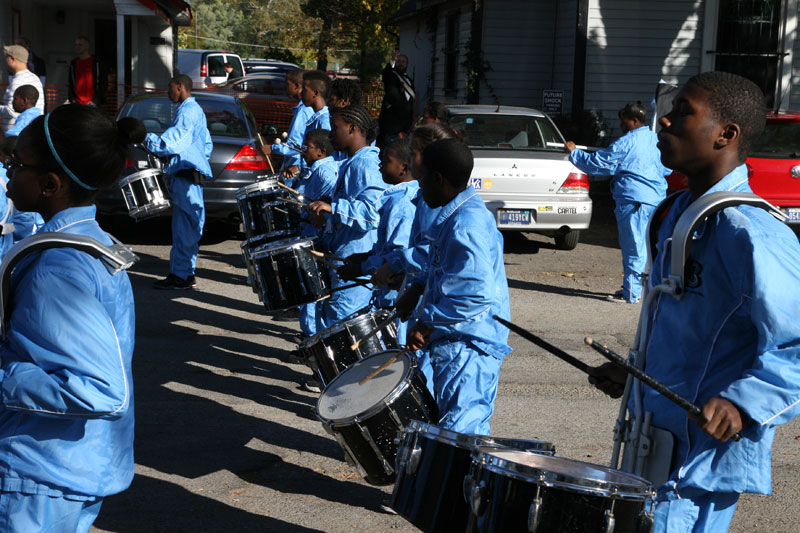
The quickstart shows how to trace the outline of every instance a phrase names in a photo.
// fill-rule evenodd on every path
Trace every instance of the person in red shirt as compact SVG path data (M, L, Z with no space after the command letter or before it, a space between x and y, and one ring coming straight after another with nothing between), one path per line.
M70 63L68 76L69 86L68 96L70 103L77 103L96 107L104 103L107 83L107 75L103 64L94 56L89 53L89 39L84 36L78 36L75 41L74 46L77 57Z

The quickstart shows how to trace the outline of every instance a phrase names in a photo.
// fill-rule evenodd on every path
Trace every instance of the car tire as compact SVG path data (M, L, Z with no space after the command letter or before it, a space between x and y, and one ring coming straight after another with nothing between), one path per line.
M572 250L576 248L578 244L579 240L580 232L579 230L571 230L567 232L555 236L555 245L557 249L562 250Z

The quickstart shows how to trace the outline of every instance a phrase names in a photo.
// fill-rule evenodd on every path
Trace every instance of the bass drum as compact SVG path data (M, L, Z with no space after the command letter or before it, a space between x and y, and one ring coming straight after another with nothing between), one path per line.
M481 447L502 449L506 448L548 455L555 455L554 445L544 441L500 438L480 435L468 435L452 431L430 424L412 421L401 435L396 464L397 476L390 507L419 529L429 532L465 531L470 512L462 492L464 478L469 472L472 454Z
M464 479L464 497L470 510L466 531L474 532L591 533L650 533L653 525L653 509L655 493L651 483L643 478L603 466L562 458L521 451L481 447L473 454L470 472Z
M398 446L397 435L413 420L428 422L439 421L438 409L435 401L425 385L424 377L417 367L415 359L399 350L391 350L371 355L357 362L335 377L327 386L317 402L316 413L326 430L334 436L346 454L367 482L374 485L386 485L395 481L395 461ZM399 358L363 385L358 383L398 354Z

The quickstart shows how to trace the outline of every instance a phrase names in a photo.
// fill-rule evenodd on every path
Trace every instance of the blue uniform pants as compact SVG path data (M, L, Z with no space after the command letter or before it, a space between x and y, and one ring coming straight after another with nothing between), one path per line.
M173 176L170 181L170 193L173 206L172 217L172 246L170 254L170 272L179 277L185 279L195 274L196 260L205 219L205 213L202 186L182 177Z
M680 498L672 489L665 493L659 492L655 509L655 526L652 533L716 533L728 531L739 497L739 493L716 493L701 491L680 491Z
M317 332L316 323L316 309L319 302L314 302L312 303L300 306L299 311L299 322L302 333L307 338L314 336Z
M647 261L646 238L647 224L656 206L622 200L618 200L614 211L616 215L620 245L622 253L623 273L623 296L629 302L637 302L641 296L642 286L642 276L645 271Z
M70 532L83 533L88 532L99 513L103 498L98 498L92 501L78 500L72 500L67 497L57 497L34 494L26 494L18 492L0 492L0 531L7 533L59 533Z
M361 286L356 286L351 288L334 292L330 297L320 302L321 304L316 311L316 321L317 331L322 331L332 326L347 316L368 306L373 293L370 288ZM331 286L334 288L352 284L352 281L345 281L341 279L333 268L330 269Z
M502 360L483 353L475 348L470 342L454 341L434 345L427 350L433 372L433 388L440 415L439 426L461 433L489 435L490 431L490 423L498 387L499 372Z

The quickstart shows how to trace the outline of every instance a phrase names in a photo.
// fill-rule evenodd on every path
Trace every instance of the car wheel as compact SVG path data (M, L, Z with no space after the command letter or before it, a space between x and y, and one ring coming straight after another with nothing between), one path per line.
M567 232L555 236L555 245L557 249L562 250L572 250L576 248L579 241L580 231L578 230L571 230Z

